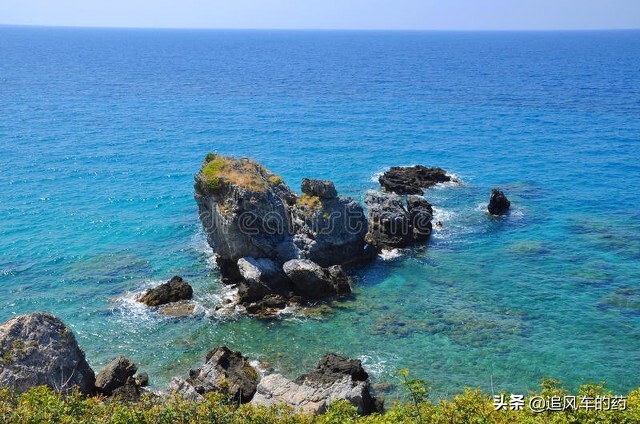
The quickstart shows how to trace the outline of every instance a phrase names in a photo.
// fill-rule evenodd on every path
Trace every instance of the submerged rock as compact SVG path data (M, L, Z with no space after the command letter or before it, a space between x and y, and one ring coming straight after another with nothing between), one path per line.
M488 206L488 210L491 215L501 215L506 214L510 206L510 202L501 190L496 189L492 189Z
M334 266L326 269L312 261L307 259L296 259L286 262L283 266L284 272L291 281L295 293L307 299L317 299L331 296L351 294L351 290L348 277L340 266Z
M405 167L392 167L381 176L379 178L379 182L386 191L402 195L407 194L416 194L420 195L424 194L424 189L443 182L451 181L451 177L443 169L435 167L430 168L420 165Z
M369 191L365 199L368 209L368 232L365 240L371 244L381 248L405 247L428 239L432 230L432 221L433 210L430 204L423 198L416 196L407 196L407 204L408 210L404 207L402 197L397 194Z
M376 403L370 392L370 385L368 381L368 375L362 368L360 361L333 354L328 354L322 357L315 370L292 381L279 374L272 374L263 378L257 386L257 390L251 402L256 405L271 405L284 404L302 412L317 414L325 412L331 403L338 400L347 400L357 407L359 414L370 414L376 410Z
M182 300L190 300L193 296L193 288L179 276L174 276L171 280L147 291L147 293L139 299L139 301L149 306L158 306Z
M37 312L15 317L0 326L0 387L8 387L19 392L23 392L35 386L46 385L56 390L67 391L76 386L82 393L89 394L94 392L95 374L85 359L85 355L78 345L73 333L60 319L47 312Z
M190 371L187 379L174 378L171 382L169 387L170 391L179 393L187 399L196 400L202 400L202 395L209 392L214 391L225 393L231 396L235 401L245 403L251 400L255 392L259 378L259 373L240 352L232 351L224 346L213 348L206 356L206 362L201 368Z

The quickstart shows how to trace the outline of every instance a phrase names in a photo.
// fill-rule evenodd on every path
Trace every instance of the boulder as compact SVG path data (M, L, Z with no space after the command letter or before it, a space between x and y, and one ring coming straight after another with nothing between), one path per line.
M491 215L501 215L506 214L510 206L510 202L507 198L502 191L494 188L492 189L488 206L488 210Z
M95 384L97 391L111 397L114 390L129 383L133 384L133 377L137 370L137 366L129 359L123 356L118 356L107 364L96 376Z
M332 199L337 197L337 192L335 188L334 183L330 181L314 179L302 178L301 189L302 193L306 194L310 196L314 196L318 197L322 199Z
M149 306L157 306L182 300L190 300L193 296L193 288L179 276L174 276L171 280L147 291L147 293L139 299L139 301Z
M89 394L94 392L95 375L85 358L83 351L79 347L72 331L58 318L47 312L37 312L15 317L0 326L0 387L8 387L19 392L23 392L35 386L46 385L56 390L67 391L76 386L82 393Z
M281 267L275 262L267 258L256 258L246 257L238 260L237 264L240 273L244 281L255 283L265 283L269 286L275 288L283 282L286 278L282 271Z
M435 167L430 168L420 165L405 167L392 167L381 176L379 178L379 182L386 191L402 195L407 194L424 194L424 189L443 182L451 181L451 177L443 169Z
M318 299L331 296L348 294L351 292L347 276L339 266L333 267L331 270L324 268L312 261L307 259L295 259L286 262L283 266L283 270L292 283L294 292L307 299Z
M224 346L212 349L206 356L206 362L201 368L190 371L189 378L185 380L174 378L170 384L170 391L177 392L185 397L200 400L196 394L200 396L212 391L216 391L228 394L237 402L245 403L251 400L255 392L259 377L259 373L240 352L232 351Z
M431 235L433 208L424 198L417 196L407 196L407 209L403 204L403 200L401 196L395 194L372 191L368 191L365 201L368 209L368 232L366 238L367 242L380 248L390 248L410 246L416 242L426 241Z
M251 402L252 404L268 406L282 404L288 405L298 411L306 413L319 414L325 412L330 404L339 400L347 400L357 407L359 414L370 414L376 410L376 403L370 392L370 386L367 373L363 370L359 361L355 361L333 354L327 354L321 359L319 364L314 371L309 374L303 375L294 381L290 380L279 374L272 374L263 378L257 386L257 390Z

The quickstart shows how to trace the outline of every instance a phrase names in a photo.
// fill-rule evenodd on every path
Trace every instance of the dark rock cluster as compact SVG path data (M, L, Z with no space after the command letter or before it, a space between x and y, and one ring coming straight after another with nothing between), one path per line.
M443 169L435 167L431 168L419 165L404 167L392 167L381 176L379 178L379 182L386 191L402 195L411 194L424 195L424 189L429 188L438 183L451 181L451 177Z

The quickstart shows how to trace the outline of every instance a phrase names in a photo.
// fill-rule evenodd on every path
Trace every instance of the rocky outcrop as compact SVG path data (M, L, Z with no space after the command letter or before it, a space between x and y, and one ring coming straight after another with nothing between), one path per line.
M126 401L136 401L140 398L141 392L141 388L148 385L149 378L147 373L142 373L136 376L137 368L135 363L129 359L123 356L118 356L105 365L105 366L96 376L95 386L96 392Z
M293 287L295 293L307 299L318 299L331 296L351 294L351 290L348 277L341 266L333 266L326 269L307 259L295 259L287 262L283 265L283 270L292 283Z
M314 179L302 178L301 189L302 193L310 196L314 196L323 199L328 200L333 199L337 197L337 192L335 188L334 183L330 181Z
M170 391L178 393L187 399L196 400L202 400L202 395L212 391L221 392L227 394L237 402L245 403L251 400L256 390L257 384L260 376L258 372L240 352L232 351L224 346L212 349L206 356L206 363L199 369L191 370L187 379L174 378L171 382L169 387Z
M376 407L375 399L371 396L367 373L362 368L360 361L333 354L327 354L321 360L315 370L292 381L279 374L272 374L263 378L257 386L257 390L251 402L256 405L271 405L284 404L304 413L320 414L324 412L332 402L346 399L356 406L360 414L369 414L375 411Z
M83 393L89 394L94 392L95 375L85 359L85 355L78 345L73 332L58 318L46 312L37 312L15 317L0 326L0 387L9 387L19 392L23 392L35 386L46 385L60 391L66 391L76 387Z
M174 276L171 280L147 291L147 293L139 299L139 301L149 306L158 306L183 300L190 300L193 296L193 288L179 276Z
M424 189L431 187L438 183L447 182L453 180L442 168L430 168L420 165L405 167L392 167L381 176L379 178L379 182L386 191L402 195L409 194L416 194L420 195L424 194Z
M209 243L215 251L223 282L237 285L239 302L251 311L261 314L281 304L281 300L297 295L305 297L308 293L314 299L343 293L348 285L343 284L347 276L337 270L323 270L323 277L317 281L319 287L310 287L307 280L291 281L282 268L285 262L305 258L324 268L354 261L370 254L364 241L367 228L365 213L361 205L352 199L338 196L334 184L330 181L306 179L302 181L302 195L295 194L280 178L250 159L237 159L209 154L195 178L195 198L199 208L200 217Z
M368 209L368 232L365 240L371 244L381 248L405 247L420 241L424 241L428 239L431 233L432 227L431 221L433 213L431 205L423 198L416 196L407 196L407 209L404 205L402 197L395 194L372 191L368 191L365 201Z
M488 210L491 215L503 215L507 213L510 206L510 202L501 190L496 189L492 189L488 206Z

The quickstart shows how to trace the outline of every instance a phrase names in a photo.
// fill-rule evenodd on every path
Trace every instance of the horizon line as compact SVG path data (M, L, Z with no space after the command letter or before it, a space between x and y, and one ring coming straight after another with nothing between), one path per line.
M500 28L491 29L483 28L476 28L458 29L454 28L446 29L408 28L322 28L299 28L293 27L289 28L251 27L192 27L170 26L130 26L88 25L28 24L22 24L0 23L0 27L12 27L78 29L109 29L116 30L120 29L139 30L184 30L207 31L205 30L218 31L321 31L325 32L336 31L361 32L477 32L585 32L628 31L639 31L640 27L636 28L631 27L627 28L520 28L516 29Z

